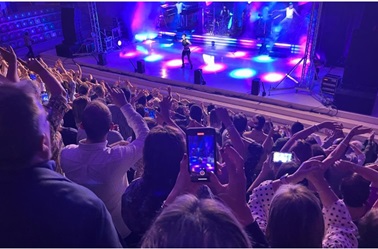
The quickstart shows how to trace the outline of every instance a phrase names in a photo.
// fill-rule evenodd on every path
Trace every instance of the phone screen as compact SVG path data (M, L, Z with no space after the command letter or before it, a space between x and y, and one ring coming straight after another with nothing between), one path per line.
M47 92L42 92L41 94L41 98L42 104L44 104L48 103L49 100L49 96Z
M293 157L292 153L286 153L278 152L274 152L273 155L273 162L276 163L284 163L291 162L293 158Z
M212 128L191 128L187 130L187 139L188 153L189 169L192 181L208 181L210 176L210 172L216 172L216 150L215 130Z
M32 74L29 75L29 76L31 80L36 80L37 79L36 75Z

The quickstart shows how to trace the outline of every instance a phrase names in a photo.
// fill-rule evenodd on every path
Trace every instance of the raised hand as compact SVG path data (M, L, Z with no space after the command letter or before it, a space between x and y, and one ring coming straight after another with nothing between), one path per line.
M348 171L352 171L353 169L353 168L357 165L349 161L343 160L339 160L335 162L335 167L339 169Z
M10 64L16 63L17 59L17 55L16 54L11 46L9 46L8 49L1 47L0 48L0 52L4 60Z
M216 108L216 112L217 116L223 123L226 127L232 124L231 118L230 117L228 113L228 110L225 108Z
M27 67L32 71L38 74L39 74L44 71L46 71L46 70L42 63L40 63L37 59L31 58L26 62L26 67Z
M338 130L343 129L343 125L341 123L325 121L326 122L323 122L318 125L319 129L324 129L324 128L326 129L333 130L333 131L338 129L340 129Z
M111 97L113 103L120 108L128 103L125 95L121 89L117 88L112 88L107 84L105 84L106 87Z
M356 126L351 129L350 134L353 136L360 135L368 133L371 133L372 131L372 129L370 128L363 128L362 125L358 125L360 126Z

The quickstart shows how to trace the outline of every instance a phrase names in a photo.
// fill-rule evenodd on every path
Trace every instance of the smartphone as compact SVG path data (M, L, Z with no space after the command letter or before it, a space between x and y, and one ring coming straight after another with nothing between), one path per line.
M187 129L186 136L187 147L188 157L188 166L192 182L193 181L209 181L210 173L211 172L217 173L216 166L216 132L214 128L199 128L191 128Z
M291 162L293 159L293 154L291 153L277 152L273 152L272 161L274 163L284 163Z
M49 96L47 92L46 91L42 91L44 92L41 92L41 98L42 104L47 104L49 100Z
M148 114L148 117L155 119L156 115L155 112L157 112L153 109L147 108L145 108L145 112L149 113Z

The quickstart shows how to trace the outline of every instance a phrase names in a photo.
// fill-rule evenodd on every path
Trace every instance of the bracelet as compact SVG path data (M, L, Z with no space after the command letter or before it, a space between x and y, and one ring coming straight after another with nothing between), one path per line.
M280 177L280 179L279 179L282 184L289 184L288 180L287 179L289 175L287 172L286 174Z

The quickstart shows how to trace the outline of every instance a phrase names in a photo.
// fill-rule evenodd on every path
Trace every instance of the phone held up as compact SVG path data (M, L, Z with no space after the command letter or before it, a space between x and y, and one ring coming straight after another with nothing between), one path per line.
M186 136L187 147L188 155L188 166L191 178L191 180L195 182L200 181L209 181L210 171L216 173L216 133L215 129L211 128L204 128L191 128L187 129Z
M285 163L293 161L293 154L291 153L277 152L273 152L272 155L272 162L275 163Z
M49 96L47 92L46 91L42 91L41 94L41 100L43 105L46 105L49 101Z

